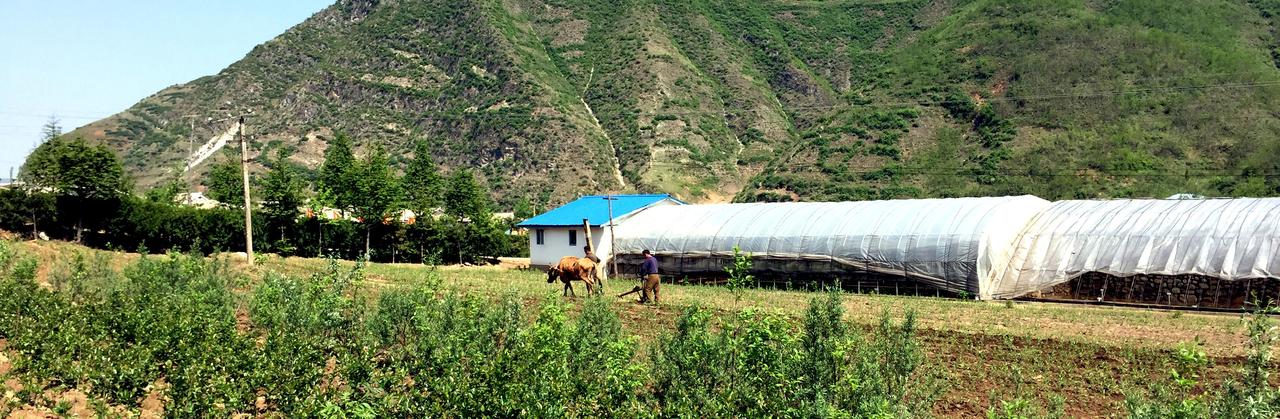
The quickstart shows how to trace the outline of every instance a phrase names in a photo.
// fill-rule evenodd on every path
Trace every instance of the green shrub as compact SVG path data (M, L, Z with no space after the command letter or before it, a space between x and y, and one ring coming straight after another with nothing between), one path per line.
M728 277L727 287L734 296L735 306L739 303L746 286L749 286L754 280L754 276L750 274L752 267L751 254L741 252L740 247L736 244L733 248L732 262L724 269Z
M1274 366L1271 362L1271 348L1277 338L1276 329L1269 315L1275 309L1267 307L1254 312L1247 325L1246 359L1239 376L1228 379L1218 390L1201 390L1200 375L1209 362L1199 343L1183 344L1174 351L1168 381L1153 384L1149 389L1150 397L1134 392L1126 395L1125 406L1131 418L1273 418L1280 414L1280 388L1273 387L1268 380Z
M83 257L67 265L60 288L45 288L5 272L0 279L0 334L17 354L14 375L39 386L79 388L107 403L134 406L163 379L167 414L180 417L275 412L288 416L357 417L507 417L523 415L545 417L760 416L901 416L927 413L936 387L923 371L911 313L901 324L886 317L875 331L864 336L845 321L839 292L815 298L799 327L783 314L747 309L713 321L711 311L691 307L678 321L676 332L663 336L643 357L637 338L626 334L616 311L606 299L588 298L576 309L560 298L547 298L530 313L514 295L497 301L446 290L433 270L419 286L382 289L375 298L363 293L361 266L345 269L334 263L306 279L273 274L249 288L221 262L179 254L144 257L118 274L96 268ZM14 266L9 246L0 246L0 266Z
M1221 389L1216 400L1210 402L1210 416L1218 418L1272 418L1280 416L1280 388L1274 387L1270 384L1270 375L1274 368L1272 360L1272 347L1280 336L1269 314L1277 312L1274 308L1268 307L1254 312L1247 326L1248 338L1246 345L1246 359L1238 377L1228 380Z
M660 339L655 355L654 395L664 414L695 412L703 416L767 415L782 416L904 416L926 414L937 393L936 380L919 370L923 357L914 337L914 315L909 313L902 324L894 324L886 312L878 329L869 338L853 333L845 322L838 291L811 300L799 339L779 315L748 308L713 329L709 312L696 306L687 309L677 321L675 332Z

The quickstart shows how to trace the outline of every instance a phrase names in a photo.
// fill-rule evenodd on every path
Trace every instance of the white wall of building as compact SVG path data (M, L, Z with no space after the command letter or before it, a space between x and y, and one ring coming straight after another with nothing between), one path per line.
M539 228L530 228L528 232L530 243L530 264L537 266L550 266L556 264L563 256L573 256L580 257L584 255L583 248L587 244L581 227L574 229L563 227L541 227ZM603 240L608 233L599 227L592 227L592 239L598 256L604 259L609 249ZM571 245L569 239L569 230L576 230L577 242ZM540 244L536 243L538 230L543 231L544 242Z
M530 246L530 262L532 266L544 268L557 263L563 256L573 256L580 257L584 255L583 248L586 244L582 226L576 228L562 227L532 227L528 229L528 235ZM608 226L592 226L592 240L596 254L607 265L612 253L612 240L609 234ZM674 200L667 199L657 202L645 208L677 204ZM642 209L637 211L615 218L615 225L632 216L646 210ZM577 245L569 245L569 233L571 229L577 231ZM544 241L541 245L537 243L537 230L543 230ZM608 276L608 266L602 269L601 275Z

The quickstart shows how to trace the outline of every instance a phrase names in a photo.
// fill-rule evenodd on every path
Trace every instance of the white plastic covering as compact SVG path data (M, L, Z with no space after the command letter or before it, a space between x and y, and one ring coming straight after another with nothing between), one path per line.
M814 203L771 203L688 205L648 208L616 226L615 255L635 255L647 248L659 256L700 257L729 257L736 245L756 259L827 262L892 275L906 276L949 291L979 293L1007 265L1014 241L1028 221L1049 205L1048 201L1033 196Z
M1013 298L1067 281L1086 272L1098 272L1119 276L1146 274L1172 275L1193 274L1231 280L1280 276L1280 199L1251 199L1063 201L1055 202L1032 221L1018 241L1011 262L983 298Z

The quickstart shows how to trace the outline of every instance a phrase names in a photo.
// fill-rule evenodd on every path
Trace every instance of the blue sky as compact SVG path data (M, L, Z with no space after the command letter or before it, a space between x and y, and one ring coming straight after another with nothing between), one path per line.
M162 88L215 73L245 55L255 46L270 39L329 5L333 0L137 0L122 1L66 0L0 0L0 177L8 177L10 167L17 169L38 139L41 127L50 115L57 115L66 131L122 110Z

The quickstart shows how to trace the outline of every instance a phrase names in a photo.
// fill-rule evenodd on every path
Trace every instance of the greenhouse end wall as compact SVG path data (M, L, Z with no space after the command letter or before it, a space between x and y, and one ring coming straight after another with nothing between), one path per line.
M1015 298L1031 293L1047 290L1087 274L1102 274L1124 278L1140 275L1172 282L1174 277L1189 275L1232 281L1280 277L1280 198L1241 198L1235 199L1167 200L1076 200L1055 202L1032 220L1018 239L1007 267L983 298Z

